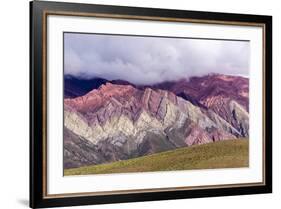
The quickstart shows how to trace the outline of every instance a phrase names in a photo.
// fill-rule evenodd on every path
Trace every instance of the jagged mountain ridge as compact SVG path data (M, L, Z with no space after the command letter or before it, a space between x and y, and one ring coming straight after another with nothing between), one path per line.
M115 84L108 82L82 96L64 100L65 107L64 152L65 159L64 164L65 168L79 167L85 165L97 164L111 162L163 151L190 145L207 143L220 140L231 139L243 136L248 136L248 112L240 103L235 100L230 99L229 106L229 110L233 116L230 121L219 115L210 107L197 105L177 95L171 91L146 87L138 88L127 83Z
M246 118L240 118L240 120L245 120L245 124L241 127L239 123L234 118L240 115L235 112L238 111L245 111L245 114L249 112L249 79L239 76L235 76L216 74L206 75L208 76L198 77L193 77L189 79L182 79L176 82L166 82L156 85L156 88L162 89L174 92L177 95L190 101L194 104L201 107L205 107L212 110L216 113L221 117L227 121L234 127L240 131L245 133L245 135L249 135L248 134L249 125ZM235 111L235 107L237 103L241 108Z
M138 89L143 90L147 88L156 89L154 90L160 89L170 91L195 105L202 108L211 109L237 129L243 132L247 131L249 129L248 125L242 127L233 119L237 115L233 107L237 103L243 107L240 111L245 111L249 112L249 79L244 77L218 74L212 74L200 77L192 77L189 79L183 79L176 81L169 81L151 85L135 85L127 81L119 80L115 80L109 81L102 78L96 78L88 80L72 77L74 76L65 76L65 98L73 98L73 95L80 96L84 95L90 91L89 89L96 89L108 82L119 85L130 85ZM69 94L70 91L73 94ZM245 133L246 136L249 133ZM81 83L86 83L82 85Z
M249 82L248 78L243 77L239 76L235 76L216 74L208 74L210 75L199 77L192 77L189 79L182 79L175 81L168 81L152 85L136 85L124 80L107 80L103 78L95 78L89 79L77 78L73 76L66 75L64 79L64 92L65 98L73 98L84 95L94 89L98 89L102 85L108 82L119 85L130 85L136 88L144 90L145 88L160 89L170 91L183 98L193 103L198 106L204 107L204 103L205 104L210 107L211 103L208 99L209 97L219 95L232 98L248 110L249 88Z

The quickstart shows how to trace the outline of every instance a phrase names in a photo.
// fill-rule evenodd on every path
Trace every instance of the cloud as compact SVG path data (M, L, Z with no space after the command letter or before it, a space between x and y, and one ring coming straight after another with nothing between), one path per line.
M249 63L250 43L246 41L233 41L213 40L191 39L168 38L107 35L84 34L72 33L66 33L64 36L64 70L65 74L86 78L101 77L109 80L120 79L128 81L137 84L151 84L165 81L204 75L214 73L248 76L249 72Z

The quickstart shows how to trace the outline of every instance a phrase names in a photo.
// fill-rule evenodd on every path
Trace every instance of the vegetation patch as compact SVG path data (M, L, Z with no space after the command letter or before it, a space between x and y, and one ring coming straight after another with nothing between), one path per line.
M164 171L184 170L199 169L229 168L248 167L249 165L249 140L244 138L243 139L227 140L212 143L181 148L136 158L132 159L119 161L111 163L89 166L85 166L78 168L64 170L64 176L75 175L102 174L115 173L143 172Z

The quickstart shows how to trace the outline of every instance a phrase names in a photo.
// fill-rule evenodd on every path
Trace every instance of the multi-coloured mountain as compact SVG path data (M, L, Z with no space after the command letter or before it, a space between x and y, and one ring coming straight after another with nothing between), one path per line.
M219 74L200 77L195 77L172 82L165 82L160 84L148 86L137 86L121 80L109 81L102 79L87 80L87 89L82 87L83 80L72 77L65 77L64 122L64 168L70 168L105 163L132 158L182 147L244 137L248 137L249 133L249 82L247 78L236 76L219 75Z

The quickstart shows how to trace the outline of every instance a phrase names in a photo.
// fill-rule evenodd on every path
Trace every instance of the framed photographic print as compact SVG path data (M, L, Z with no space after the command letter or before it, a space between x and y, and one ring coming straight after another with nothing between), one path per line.
M128 7L36 1L30 3L30 165L30 208L112 203L249 194L268 193L272 192L272 35L272 16L267 16Z

